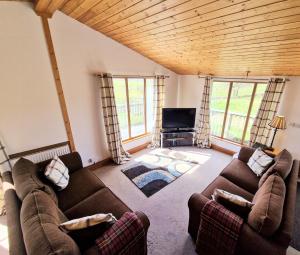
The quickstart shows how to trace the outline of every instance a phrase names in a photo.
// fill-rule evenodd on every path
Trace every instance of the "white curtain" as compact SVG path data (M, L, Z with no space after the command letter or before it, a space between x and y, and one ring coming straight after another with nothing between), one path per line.
M271 79L269 82L263 98L257 115L252 126L250 133L250 145L252 146L256 143L260 143L266 145L269 139L270 135L271 128L268 124L272 121L277 111L285 85L285 79Z
M198 124L196 127L196 145L201 148L210 148L211 146L210 133L210 103L211 83L211 78L206 76L205 81L204 88L201 103L200 112L199 110Z
M102 74L99 78L100 89L100 93L105 126L107 141L112 158L115 163L120 164L124 163L124 161L129 161L129 155L123 147L120 131L115 101L115 97L113 87L112 74Z
M164 77L162 76L157 76L155 77L154 90L154 125L152 133L152 140L151 147L159 147L160 145L160 131L162 127L162 110L164 103Z

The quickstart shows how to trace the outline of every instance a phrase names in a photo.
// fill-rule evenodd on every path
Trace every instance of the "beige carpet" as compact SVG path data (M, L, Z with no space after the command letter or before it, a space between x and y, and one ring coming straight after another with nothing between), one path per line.
M155 255L196 254L194 250L194 246L187 232L188 218L188 210L187 203L190 196L195 192L201 192L220 172L230 161L232 157L213 150L203 150L192 147L179 147L175 150L188 152L197 157L199 164L196 168L189 171L181 176L176 180L148 198L121 172L121 169L133 163L135 159L150 150L144 150L134 155L133 159L125 165L117 166L106 166L99 169L94 172L101 180L133 210L140 210L147 214L150 220L151 224L149 231L148 242L150 255Z

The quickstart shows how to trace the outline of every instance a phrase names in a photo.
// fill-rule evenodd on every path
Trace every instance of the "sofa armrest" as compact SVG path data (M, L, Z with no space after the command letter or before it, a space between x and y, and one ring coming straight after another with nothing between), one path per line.
M136 211L135 213L138 217L141 222L142 222L145 232L147 233L148 229L150 225L150 222L148 218L144 213L140 211Z
M249 160L253 153L254 153L255 149L253 148L244 146L243 148L242 146L238 155L238 159L244 162L244 163L248 163Z
M202 209L206 203L207 201L208 203L209 199L203 195L199 193L194 193L190 198L188 202L189 212L189 220L188 231L194 241L196 241L199 227L200 223L200 217Z
M78 170L83 168L82 160L80 154L77 152L71 152L73 153L66 154L59 157L67 167L68 168L70 173L72 173Z

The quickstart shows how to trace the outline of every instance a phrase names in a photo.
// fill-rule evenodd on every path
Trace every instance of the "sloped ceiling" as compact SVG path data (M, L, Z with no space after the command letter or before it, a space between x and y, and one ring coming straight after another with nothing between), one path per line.
M300 0L164 0L38 0L36 6L36 12L51 16L57 9L69 16L121 43L179 74L188 74L245 75L248 70L251 75L300 75Z

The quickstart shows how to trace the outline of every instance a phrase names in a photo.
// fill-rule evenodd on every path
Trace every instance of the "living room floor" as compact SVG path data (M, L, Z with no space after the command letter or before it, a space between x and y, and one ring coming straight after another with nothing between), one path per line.
M201 163L195 168L187 172L171 183L148 198L120 171L134 163L134 159L150 151L150 149L146 149L134 154L131 161L123 165L108 165L95 170L94 173L118 196L133 210L139 210L144 212L149 217L151 225L148 234L148 253L151 255L183 255L196 254L194 245L187 231L188 221L188 208L187 203L189 198L193 193L202 191L223 169L227 164L231 161L232 157L217 151L209 149L199 149L195 147L177 147L172 150L189 152L196 154ZM290 248L287 254L292 255L300 254L295 250Z

